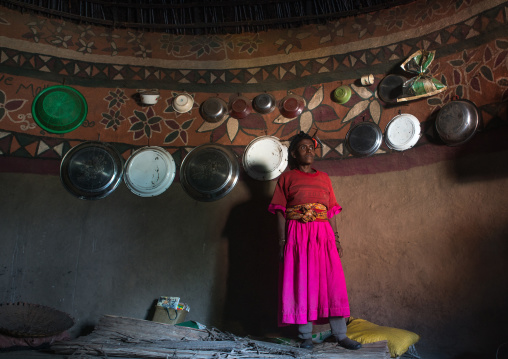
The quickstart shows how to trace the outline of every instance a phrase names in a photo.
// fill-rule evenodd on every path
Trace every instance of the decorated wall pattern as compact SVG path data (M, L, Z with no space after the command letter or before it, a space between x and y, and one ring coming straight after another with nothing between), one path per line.
M125 29L109 29L26 14L0 7L0 154L4 170L54 172L64 154L72 147L84 141L95 140L113 143L126 159L138 146L157 145L166 148L179 164L187 152L200 144L212 142L230 146L240 157L249 142L258 136L268 134L287 140L299 131L316 134L323 144L318 154L321 160L339 160L352 158L345 145L346 132L358 121L373 121L383 129L397 113L411 113L421 121L423 135L416 147L439 145L433 129L433 121L440 108L457 96L474 102L481 110L486 131L505 125L508 97L508 2L498 0L478 1L442 1L429 0L318 25L310 25L295 29L233 35L188 36L138 32ZM399 66L405 59L419 49L436 51L436 58L431 65L430 74L448 86L447 90L435 96L414 101L391 104L383 102L378 95L378 84L388 74L394 73L411 78ZM59 84L70 85L82 93L88 104L88 116L80 128L65 134L52 134L41 129L32 118L31 105L37 94L44 89ZM205 122L198 109L207 98L217 96L227 101L238 92L251 99L261 92L269 92L279 100L291 92L304 97L306 104L304 111L296 118L285 118L276 110L266 116L253 112L243 120L228 116L218 123ZM162 98L155 106L144 106L138 102L138 89L159 89ZM173 99L180 93L189 93L195 100L192 110L183 114L174 111ZM346 104L340 105L332 100L332 92L338 85L349 85L353 95ZM361 86L359 77L373 73L376 81L370 86ZM383 145L373 157L389 155L394 152ZM30 160L31 166L20 166L20 161Z

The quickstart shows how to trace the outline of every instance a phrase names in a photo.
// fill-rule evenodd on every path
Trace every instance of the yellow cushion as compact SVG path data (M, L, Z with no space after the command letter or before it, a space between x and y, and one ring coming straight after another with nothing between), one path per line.
M364 344L387 340L391 356L392 357L397 357L403 355L408 349L412 345L419 341L420 337L414 333L406 330L382 326L374 324L363 319L351 318L347 327L347 336L352 339Z

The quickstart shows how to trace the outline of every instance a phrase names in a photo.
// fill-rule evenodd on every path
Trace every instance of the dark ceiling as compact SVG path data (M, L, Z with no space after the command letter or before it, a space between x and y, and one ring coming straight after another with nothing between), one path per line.
M298 27L307 24L323 23L327 21L408 3L415 0L259 0L255 1L235 0L198 1L194 0L129 0L119 1L97 0L0 0L0 4L10 8L38 13L53 17L104 26L164 32L179 34L215 34L253 32L258 32L270 29Z

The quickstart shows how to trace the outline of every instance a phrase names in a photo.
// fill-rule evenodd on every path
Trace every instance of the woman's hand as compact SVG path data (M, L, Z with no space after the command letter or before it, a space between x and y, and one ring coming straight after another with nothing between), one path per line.
M340 258L342 258L343 254L343 249L339 241L338 240L337 238L336 240L336 245L339 255Z
M279 252L280 260L283 260L284 256L284 251L286 242L285 229L286 224L286 220L282 212L281 211L277 211L278 228L279 248Z
M286 241L284 240L279 240L279 255L281 262L284 258L284 253L285 245Z
M337 230L337 226L335 220L330 218L328 220L331 226L334 233L335 241L338 252L340 259L343 255L343 250L339 240L339 234Z

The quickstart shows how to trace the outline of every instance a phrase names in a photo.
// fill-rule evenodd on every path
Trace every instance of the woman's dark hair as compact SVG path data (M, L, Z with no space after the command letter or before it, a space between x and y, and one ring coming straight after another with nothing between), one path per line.
M315 139L306 133L302 131L300 131L300 133L294 136L291 140L288 150L288 166L291 170L297 167L297 163L295 159L294 157L293 159L292 153L297 147L300 142L305 139L312 140L316 147L317 147Z

